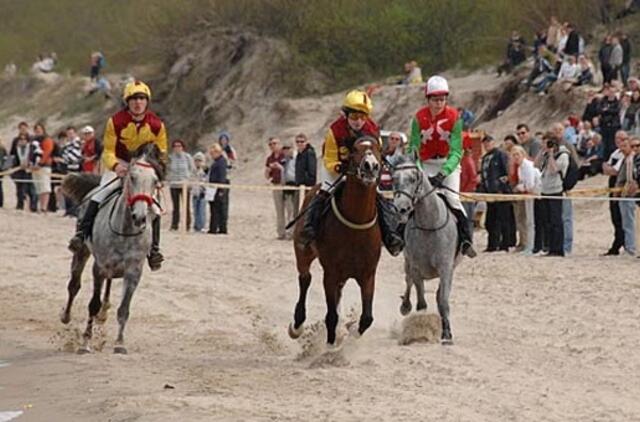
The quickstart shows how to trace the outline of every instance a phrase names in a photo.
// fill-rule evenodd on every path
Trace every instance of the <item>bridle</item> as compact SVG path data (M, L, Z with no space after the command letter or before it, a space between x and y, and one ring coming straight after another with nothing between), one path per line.
M411 202L413 206L422 199L428 196L437 190L437 189L434 185L431 190L430 190L425 193L420 193L423 184L424 174L416 164L401 164L393 168L393 172L405 170L416 170L418 174L418 180L415 188L413 193L411 194L403 190L394 190L394 196L404 196L408 197Z
M131 189L131 181L130 177L126 177L122 194L126 194L125 199L127 206L131 209L135 203L141 201L146 202L149 207L155 204L162 210L160 203L151 195L143 193L132 195L130 195ZM118 200L114 201L110 212L108 221L111 232L116 235L124 237L133 237L138 236L144 233L146 229L141 229L140 231L131 233L120 232L113 228L112 219ZM138 166L155 170L154 166L148 163L134 161L130 166Z
M126 201L128 206L131 207L137 202L142 201L146 202L148 206L152 206L156 202L154 198L149 194L141 193L133 195L130 195L131 188L130 190L131 183L130 178L127 178L127 185L125 189L127 194ZM146 168L155 169L151 164L136 161L132 165Z
M433 185L431 189L424 193L420 193L423 183L424 175L420 168L415 164L401 164L393 168L393 172L400 170L416 170L418 174L418 179L413 194L411 194L403 190L394 190L394 196L404 196L408 197L414 207L420 200L432 194L438 189ZM450 212L448 208L446 210L446 217L444 223L434 228L419 227L414 215L413 219L415 228L422 231L433 232L439 231L448 224L450 216Z

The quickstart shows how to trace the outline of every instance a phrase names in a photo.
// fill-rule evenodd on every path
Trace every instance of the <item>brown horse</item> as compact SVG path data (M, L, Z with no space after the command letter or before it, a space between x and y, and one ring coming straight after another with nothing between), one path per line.
M300 241L304 220L297 221L294 233L294 243L299 285L299 299L295 308L293 324L289 326L289 337L296 338L302 334L302 326L306 316L306 295L311 282L310 266L317 256L325 274L323 280L327 309L325 321L327 331L327 341L330 346L335 346L338 317L337 308L340 301L344 285L349 278L354 278L360 286L362 306L357 335L363 334L373 322L372 309L376 272L381 250L381 232L377 223L376 190L381 167L380 147L377 139L370 137L363 137L355 141L346 172L346 180L340 195L331 197L331 208L320 225L316 240L306 247ZM317 191L317 187L305 197L305 207Z

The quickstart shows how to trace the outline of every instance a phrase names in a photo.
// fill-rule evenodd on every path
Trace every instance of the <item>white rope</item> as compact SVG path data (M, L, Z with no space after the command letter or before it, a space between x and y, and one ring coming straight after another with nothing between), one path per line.
M590 189L577 189L564 196L555 196L524 194L497 194L475 193L462 192L460 197L461 201L466 202L474 201L479 202L483 201L492 202L512 202L533 199L570 200L575 201L598 202L640 202L640 198L634 197L617 197L603 196L609 193L621 192L621 188L594 188ZM195 186L199 186L235 190L258 191L262 190L275 191L309 191L313 187L301 186L279 185L258 185L236 184L208 183L202 182L189 181L187 182L170 182L165 185L176 187L181 187L185 184L190 188ZM11 179L12 181L22 183L38 183L32 179ZM393 191L385 191L381 194L387 198L393 198ZM65 175L52 175L52 179L57 180ZM596 194L598 196L588 196Z

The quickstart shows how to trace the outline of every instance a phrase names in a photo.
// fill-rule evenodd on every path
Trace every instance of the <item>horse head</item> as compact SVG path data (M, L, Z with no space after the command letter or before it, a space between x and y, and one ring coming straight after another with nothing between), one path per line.
M433 191L430 183L416 163L417 159L414 155L405 155L399 157L395 165L392 169L394 199L394 203L399 213L401 222L406 223L414 208L417 202Z
M153 212L152 206L155 201L153 195L159 182L162 178L164 170L160 160L161 158L161 153L155 144L144 144L135 152L129 166L129 170L124 182L127 203L131 214L134 226L143 229L146 225L148 215Z
M364 136L355 140L350 158L350 167L358 180L368 186L377 184L380 176L381 168L381 153L378 139L370 136Z

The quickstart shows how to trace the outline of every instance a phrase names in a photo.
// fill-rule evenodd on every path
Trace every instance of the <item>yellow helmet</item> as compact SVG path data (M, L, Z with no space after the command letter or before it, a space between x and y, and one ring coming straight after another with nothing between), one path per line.
M369 96L364 91L356 90L351 90L346 96L344 101L343 108L346 111L356 111L365 113L368 115L370 115L373 109L373 105L371 100Z
M151 91L149 87L143 82L136 80L129 83L125 86L123 94L123 98L125 102L131 97L137 94L141 94L146 95L149 101L151 100Z

